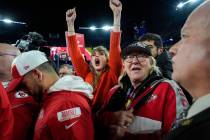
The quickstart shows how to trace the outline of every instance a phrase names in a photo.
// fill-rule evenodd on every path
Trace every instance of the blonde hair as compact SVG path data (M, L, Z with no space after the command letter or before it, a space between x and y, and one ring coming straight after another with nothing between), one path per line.
M109 58L109 51L103 46L98 46L94 48L92 54L96 52L96 51L101 52L103 51L107 59L107 64L104 68L102 72L104 72L109 69L109 64L108 66ZM94 92L96 88L100 77L101 75L100 74L96 72L91 63L90 62L90 67L91 71L93 74L93 81L92 85L94 90Z
M155 71L157 73L161 73L160 69L159 68L156 64L157 64L155 58L152 56L149 57L151 66L150 73L151 74Z
M122 89L123 87L122 79L126 76L127 76L127 74L124 68L123 70L122 68L120 76L118 78L118 84L119 84Z
M100 52L103 51L104 52L107 59L108 61L109 57L109 51L103 46L98 46L94 48L92 54L96 52L96 51Z

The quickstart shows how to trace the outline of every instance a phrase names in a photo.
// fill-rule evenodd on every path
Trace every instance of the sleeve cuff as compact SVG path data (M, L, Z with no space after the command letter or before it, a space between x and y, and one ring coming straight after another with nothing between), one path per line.
M66 35L68 36L72 36L77 35L75 34L77 33L73 32L66 31Z

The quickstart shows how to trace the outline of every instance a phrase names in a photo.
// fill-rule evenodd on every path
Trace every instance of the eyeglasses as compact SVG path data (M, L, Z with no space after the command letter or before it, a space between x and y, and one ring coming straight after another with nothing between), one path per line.
M132 63L135 57L136 58L138 58L136 59L140 62L144 62L146 59L146 58L150 57L148 55L144 54L138 54L136 55L129 55L125 57L125 61L129 63Z

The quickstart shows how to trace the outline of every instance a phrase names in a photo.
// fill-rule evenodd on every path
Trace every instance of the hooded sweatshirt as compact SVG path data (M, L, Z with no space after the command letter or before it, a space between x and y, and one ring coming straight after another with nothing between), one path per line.
M14 119L12 111L10 102L9 101L8 97L4 88L1 83L0 81L0 136L1 140L11 140L12 136L13 125L14 123Z
M94 131L93 126L92 115L90 105L90 101L93 97L92 94L93 90L91 86L87 83L82 80L82 78L75 76L65 76L60 79L53 85L48 89L46 98L44 97L42 108L39 115L36 125L35 130L34 140L67 140L71 139L84 140L84 139L89 140L94 140Z
M12 127L11 128L13 127L11 135L12 136L11 139L14 140L25 140L32 139L34 130L35 121L39 112L39 108L40 110L38 103L36 103L32 97L33 96L29 96L28 92L24 90L13 90L9 89L9 85L11 81L3 81L5 82L1 82L3 86L7 93L8 98L11 105L11 110L13 117L13 119L14 123L11 123ZM6 118L10 118L9 116Z

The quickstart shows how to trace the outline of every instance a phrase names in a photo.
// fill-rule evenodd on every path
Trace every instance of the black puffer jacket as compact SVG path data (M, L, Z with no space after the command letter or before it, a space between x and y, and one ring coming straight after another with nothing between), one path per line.
M170 79L172 79L172 78L171 76L173 71L171 58L168 52L169 51L164 50L162 54L161 54L156 58L157 64L157 65L160 69L163 75L163 77Z

